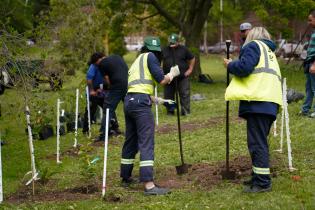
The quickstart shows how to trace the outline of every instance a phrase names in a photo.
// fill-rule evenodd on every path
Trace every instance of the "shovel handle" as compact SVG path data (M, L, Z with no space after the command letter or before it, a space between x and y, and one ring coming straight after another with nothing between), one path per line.
M226 171L229 171L229 101L226 101ZM226 40L226 58L229 59L230 57L230 50L231 40ZM228 87L229 83L229 73L227 70L226 84Z

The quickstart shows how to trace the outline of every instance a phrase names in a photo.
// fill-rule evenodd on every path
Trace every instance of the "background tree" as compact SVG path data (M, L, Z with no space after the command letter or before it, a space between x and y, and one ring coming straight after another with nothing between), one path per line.
M153 8L151 15L157 13L165 19L170 24L176 28L177 32L181 33L184 38L186 42L186 46L190 48L190 49L196 57L196 63L194 71L192 77L197 79L201 72L200 61L200 55L199 51L200 39L202 32L204 24L208 17L209 11L212 6L212 0L184 0L180 1L160 0L143 0L141 1L131 1L135 4L143 4L148 5Z

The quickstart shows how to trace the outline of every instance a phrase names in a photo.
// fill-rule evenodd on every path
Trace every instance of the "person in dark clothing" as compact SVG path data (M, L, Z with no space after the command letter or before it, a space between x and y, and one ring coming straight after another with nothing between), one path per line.
M240 47L242 47L250 30L252 29L252 25L250 23L246 22L245 22L241 24L240 27L241 38L240 43Z
M104 141L105 133L106 109L109 108L109 119L111 120L109 130L109 135L116 135L121 134L116 116L115 111L120 101L124 101L123 100L127 92L128 78L128 67L122 57L118 55L112 55L103 58L97 62L100 71L103 76L105 76L105 79L109 85L107 100L104 101L103 112L103 116L101 125L100 130L100 134L96 141Z
M312 107L313 100L315 93L315 72L311 72L311 66L313 65L315 69L315 10L311 10L308 17L308 22L309 24L313 29L307 50L307 56L303 64L304 68L304 72L306 79L305 89L306 95L305 100L301 108L300 115L305 116L309 116L313 118L315 118L315 106L314 104L313 111L311 114L309 112Z
M104 99L106 94L104 89L103 88L105 83L104 78L101 74L96 63L105 55L101 52L97 52L93 54L92 55L89 62L88 61L89 68L87 72L86 78L89 89L90 112L91 121L95 121L96 117L95 116L97 109L98 106L103 107ZM83 127L82 133L86 133L89 131L88 124L88 113L87 108L86 108L84 116Z
M224 63L227 68L228 72L234 75L233 79L227 88L225 95L225 100L240 100L239 112L239 116L243 118L247 121L247 140L249 152L252 160L252 176L251 180L243 182L246 186L243 192L251 193L271 191L271 183L269 161L269 151L267 139L271 126L276 117L279 108L282 104L281 72L274 52L277 46L270 40L271 38L267 30L262 27L255 27L249 32L243 47L240 53L239 60L224 59Z
M153 95L155 85L159 84L164 85L170 83L174 77L178 76L180 72L177 66L171 68L170 72L168 74L164 75L160 65L160 57L161 51L159 38L155 37L145 37L144 44L141 53L130 67L128 79L128 92L125 98L124 104L124 108L126 127L126 138L122 149L121 170L120 176L121 176L123 185L128 185L133 182L132 173L135 157L139 150L140 153L140 180L144 185L144 195L163 195L169 193L169 190L165 188L159 187L154 183L153 178L154 152L154 120L151 108L152 106L152 102L159 103L160 99L151 97Z
M165 47L162 51L163 59L162 58L163 64L163 70L165 74L169 72L172 66L178 65L180 70L180 77L176 78L178 85L178 91L180 99L181 110L181 114L184 115L190 114L190 86L189 77L194 69L195 59L192 53L184 46L179 44L179 38L177 34L171 34L169 37L169 46ZM175 81L173 81L164 87L164 98L174 100L176 85ZM174 107L172 108L167 108L167 113L174 116Z

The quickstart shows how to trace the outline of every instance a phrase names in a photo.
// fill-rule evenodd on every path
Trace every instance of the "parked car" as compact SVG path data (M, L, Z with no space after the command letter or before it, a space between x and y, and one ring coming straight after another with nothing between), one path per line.
M208 53L216 53L214 54L226 53L226 43L224 42L219 42L213 45L209 46L208 47ZM238 47L239 46L235 45L232 43L229 48L231 53L232 53L236 51L237 51ZM200 51L203 52L204 52L204 46L200 46Z
M140 50L142 46L142 44L140 43L129 43L131 44L126 44L126 49L129 51L140 51Z
M307 48L307 43L300 43L299 46L297 41L288 42L288 41L284 39L281 39L276 41L277 45L278 43L278 47L276 51L276 55L280 57L286 58L287 57L294 57L298 58L305 59L306 52Z

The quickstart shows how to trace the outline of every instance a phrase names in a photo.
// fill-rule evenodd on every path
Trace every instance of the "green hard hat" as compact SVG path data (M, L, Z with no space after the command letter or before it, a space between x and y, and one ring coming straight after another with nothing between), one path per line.
M159 51L160 53L161 49L160 44L160 39L157 37L151 36L147 36L149 37L145 37L144 42L144 46L146 46L149 50L154 51Z
M170 44L176 44L178 42L179 38L179 36L177 34L173 33L169 36L168 40Z

